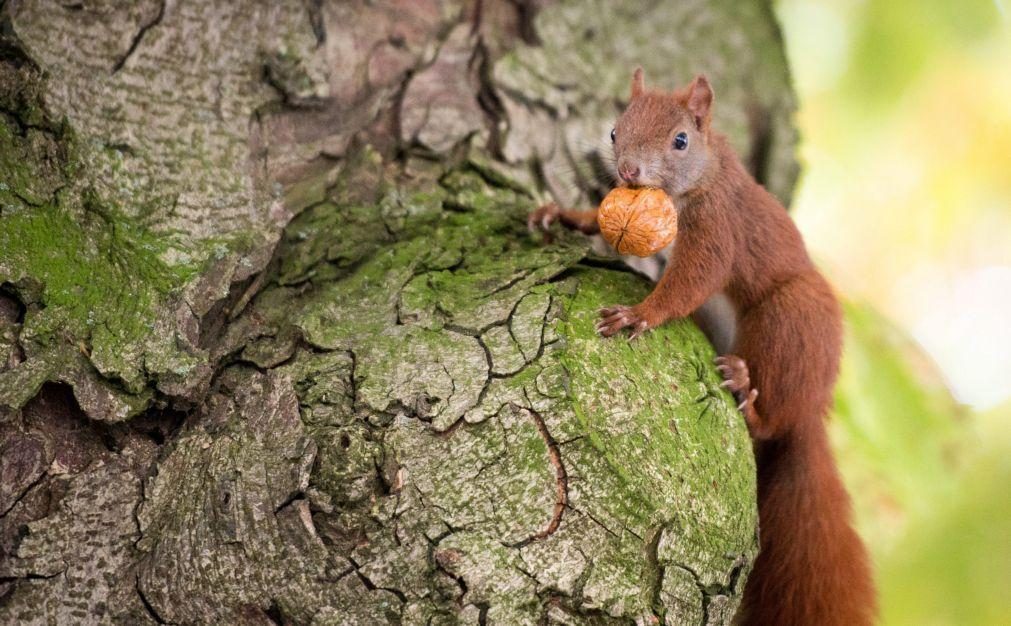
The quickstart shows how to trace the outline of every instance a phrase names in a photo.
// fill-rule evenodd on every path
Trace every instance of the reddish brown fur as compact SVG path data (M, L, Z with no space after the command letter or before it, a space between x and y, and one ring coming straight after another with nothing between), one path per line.
M618 164L631 163L642 171L633 183L664 187L679 206L679 234L666 270L651 294L640 305L603 309L600 330L607 337L629 326L635 335L672 319L689 316L711 296L723 290L734 303L739 317L735 353L744 359L752 387L760 392L753 402L744 402L742 410L754 441L758 471L758 493L762 547L745 590L738 623L752 625L859 626L873 622L875 597L866 551L850 524L850 504L831 454L823 419L829 408L841 352L841 311L830 287L815 268L806 251L800 235L783 206L748 174L724 137L708 128L713 93L704 78L698 78L687 88L670 94L645 90L637 74L630 105L616 125L615 150ZM557 218L568 226L592 234L596 211L566 211L549 204L531 216L531 224L546 227ZM689 133L689 149L678 152L670 146L676 132Z

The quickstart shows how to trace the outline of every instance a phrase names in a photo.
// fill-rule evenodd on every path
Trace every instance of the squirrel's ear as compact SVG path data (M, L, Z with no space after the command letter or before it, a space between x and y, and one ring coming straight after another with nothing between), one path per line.
M713 91L708 81L704 75L698 75L690 85L687 100L687 107L694 117L698 129L703 130L709 123L712 104L714 96Z
M641 67L639 67L634 71L631 86L631 98L635 98L642 94L645 90L644 85L643 71Z

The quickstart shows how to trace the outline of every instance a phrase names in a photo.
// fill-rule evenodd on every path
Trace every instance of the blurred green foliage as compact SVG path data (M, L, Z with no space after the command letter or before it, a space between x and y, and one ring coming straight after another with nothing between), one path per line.
M831 428L842 471L853 496L858 525L874 556L880 591L883 625L1011 625L1011 390L1006 373L1011 366L1011 288L979 277L1011 276L1011 24L1007 0L778 0L777 4L800 103L798 118L805 171L792 209L811 250L846 299L847 342ZM1000 307L985 312L979 303Z
M862 534L879 550L893 546L901 537L907 516L929 514L939 501L952 498L956 491L955 469L965 456L967 440L965 411L956 405L933 365L906 335L869 306L850 303L845 306L846 322L846 354L836 391L833 438L838 453L847 461L842 470L852 491L860 496L855 501Z
M1011 603L1003 593L1011 587L1011 447L1006 409L977 415L955 404L932 363L908 336L869 307L850 303L846 307L847 347L837 392L831 432L844 477L853 497L859 530L868 543L875 560L881 597L883 625L1011 625Z
M1008 486L1011 482L1011 458L1005 449L983 444L967 469L959 474L958 488L952 498L935 500L933 513L916 518L898 544L880 561L879 574L884 624L917 624L1000 625L1011 624L1011 602L1007 594L1011 586L1011 499L1008 495Z
M849 96L851 106L875 105L887 108L895 103L905 90L911 86L938 56L939 52L963 46L986 37L998 26L998 10L993 0L921 0L916 2L891 0L842 3L853 7L852 24L854 29L851 50L851 61L840 87L842 93Z

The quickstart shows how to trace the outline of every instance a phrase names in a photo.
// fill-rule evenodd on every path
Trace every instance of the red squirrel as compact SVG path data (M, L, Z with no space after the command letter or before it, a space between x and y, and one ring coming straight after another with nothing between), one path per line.
M633 76L630 101L611 133L619 179L626 185L662 187L675 201L680 225L676 240L665 252L668 264L653 291L640 304L602 308L597 329L605 338L630 328L632 339L666 321L689 316L718 294L730 300L734 317L716 365L739 404L752 439L756 458L761 549L746 585L736 624L772 626L858 626L872 623L877 609L867 551L851 525L851 505L832 456L824 423L838 372L842 341L841 309L830 287L812 263L799 232L782 204L749 175L724 136L710 129L714 93L705 76L697 76L689 86L670 93L645 89L641 68ZM596 210L566 210L549 203L530 215L531 228L547 230L554 221L587 234L598 233Z

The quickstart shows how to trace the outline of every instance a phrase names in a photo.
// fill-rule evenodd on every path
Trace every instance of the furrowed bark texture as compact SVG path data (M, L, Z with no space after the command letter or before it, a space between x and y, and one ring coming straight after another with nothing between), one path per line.
M601 340L592 329L599 306L638 301L650 286L614 259L595 257L576 235L545 245L525 233L524 214L550 197L570 205L593 203L607 187L608 133L638 63L657 84L670 87L705 71L719 94L716 117L765 184L786 199L795 178L792 94L778 34L767 2L348 2L60 1L22 0L0 9L0 623L356 624L361 623L729 623L757 549L753 462L745 427L711 367L712 349L690 322L673 323L637 341Z

